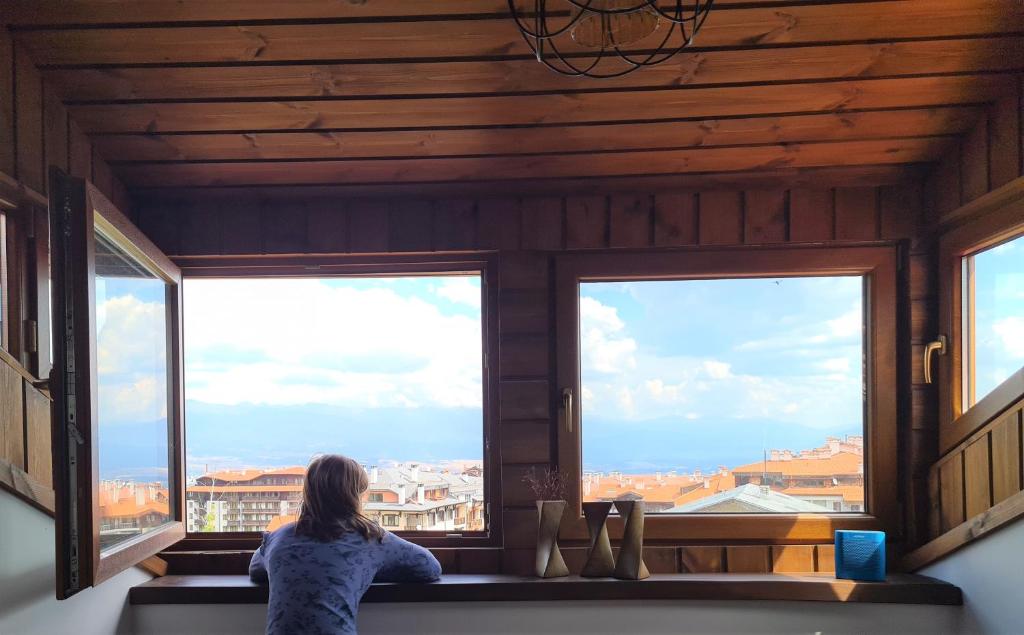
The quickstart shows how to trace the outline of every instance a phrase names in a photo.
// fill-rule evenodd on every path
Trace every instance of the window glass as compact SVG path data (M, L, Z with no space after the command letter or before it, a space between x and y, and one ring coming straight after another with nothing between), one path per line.
M318 453L342 453L360 462L365 468L370 486L364 497L364 513L376 522L405 530L483 531L484 482L483 469L483 401L481 277L472 275L336 278L217 279L189 278L184 284L187 486L190 531L254 532L275 528L297 518L305 465ZM272 502L273 514L251 514L241 501ZM459 508L461 523L440 513L447 507Z
M7 313L7 299L6 295L9 287L7 277L7 227L6 223L7 219L4 212L0 210L0 347L6 348L8 344L7 335L8 322Z
M97 338L97 403L99 423L100 527L101 548L105 549L159 527L170 520L168 428L167 284L98 231L96 236L95 319Z
M1024 235L965 259L968 275L973 268L973 276L967 275L968 285L973 281L973 332L969 325L965 332L969 338L973 335L974 367L974 381L966 382L970 393L970 384L974 384L974 396L968 394L968 407L981 399L1024 365ZM972 310L968 303L964 314L970 319Z
M862 511L864 504L864 282L860 276L606 282L580 282L581 420L584 500L643 499L648 513L782 513Z

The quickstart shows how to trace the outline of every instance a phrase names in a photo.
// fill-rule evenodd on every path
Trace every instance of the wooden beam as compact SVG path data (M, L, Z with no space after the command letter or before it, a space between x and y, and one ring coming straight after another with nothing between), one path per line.
M691 52L640 72L595 82L591 79L557 75L533 59L436 62L378 62L351 64L249 65L105 68L44 71L44 78L59 89L63 98L71 102L224 99L379 96L384 95L438 95L575 91L801 81L1018 70L1024 67L1024 38L1002 37L800 47Z
M267 196L317 196L377 199L400 197L432 197L473 196L487 198L502 196L560 196L601 193L671 192L709 188L817 187L822 183L853 186L868 185L891 185L923 178L928 164L890 164L816 168L782 168L716 173L588 178L506 180L494 179L475 182L447 180L429 183L333 184L324 186L160 187L137 188L133 190L138 205L145 205L147 200L163 200L194 197L217 197L226 203L237 201L242 193ZM366 215L352 218L372 220L380 217Z
M257 21L312 20L366 20L423 16L480 16L508 14L507 0L438 0L428 3L417 0L389 0L385 2L339 2L332 0L222 0L213 3L208 0L134 0L125 3L106 0L61 0L60 4L40 3L36 0L7 0L4 5L5 13L0 18L0 23L19 28L44 26L140 24L218 22L234 24ZM715 6L791 4L793 0L716 0Z
M988 102L1004 92L1010 77L1001 75L864 80L821 84L802 84L622 92L548 95L394 99L324 100L256 102L216 102L71 106L71 116L86 133L151 133L176 131L347 130L364 129L510 126L544 126L573 123L648 121L662 119L697 119L877 109L925 107Z
M947 135L966 131L983 111L973 107L939 108L733 119L578 126L550 128L491 128L466 130L310 132L261 132L226 134L146 134L100 135L92 138L97 151L114 164L121 162L281 159L331 159L397 157L443 157L505 154L602 151L750 145L769 143L882 139Z
M949 141L944 136L920 139L758 146L735 148L716 148L620 153L550 156L327 161L304 162L194 163L121 166L119 176L131 186L193 186L419 182L449 180L482 181L496 178L507 179L594 177L652 174L672 174L753 170L786 167L820 167L842 165L935 162L948 147Z
M353 60L471 58L532 55L510 18L501 16L489 19L457 20L411 20L372 24L358 23L263 24L243 26L89 28L78 30L33 30L17 33L15 37L29 48L35 61L41 65L147 64L311 60ZM782 10L769 6L714 11L700 31L696 43L702 49L834 42L852 39L868 41L965 36L1019 32L1024 24L1024 7L1020 3L977 0L931 0L925 3L894 0L868 3L793 4Z

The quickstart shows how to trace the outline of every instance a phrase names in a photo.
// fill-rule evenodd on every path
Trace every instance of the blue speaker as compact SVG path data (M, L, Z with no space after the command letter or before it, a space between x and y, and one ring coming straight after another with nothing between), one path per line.
M866 581L884 581L886 576L885 532L876 531L836 530L835 535L835 564L836 578Z

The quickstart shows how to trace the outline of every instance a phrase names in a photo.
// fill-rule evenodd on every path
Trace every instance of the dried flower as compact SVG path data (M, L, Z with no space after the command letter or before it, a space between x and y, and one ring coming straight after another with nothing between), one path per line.
M523 481L533 493L537 500L564 500L568 487L567 478L556 469L545 468L539 471L533 466L523 477Z

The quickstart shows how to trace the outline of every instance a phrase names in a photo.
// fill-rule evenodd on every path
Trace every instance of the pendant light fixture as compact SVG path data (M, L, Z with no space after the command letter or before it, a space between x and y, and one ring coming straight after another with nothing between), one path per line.
M691 43L710 11L714 0L618 0L508 0L511 13L524 39L540 62L562 75L602 78L617 77L646 66L651 66L666 61Z

